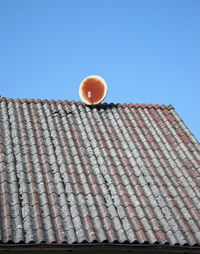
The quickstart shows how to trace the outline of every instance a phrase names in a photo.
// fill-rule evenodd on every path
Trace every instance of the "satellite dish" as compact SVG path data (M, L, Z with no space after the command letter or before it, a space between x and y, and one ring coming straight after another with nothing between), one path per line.
M81 82L79 90L79 94L81 99L88 105L96 105L100 103L105 97L107 93L107 85L104 79L98 76L94 75L86 77L82 82Z

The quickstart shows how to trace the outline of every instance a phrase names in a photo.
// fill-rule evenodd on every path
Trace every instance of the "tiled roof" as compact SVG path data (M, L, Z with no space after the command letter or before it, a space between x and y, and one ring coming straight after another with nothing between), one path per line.
M200 145L171 106L138 104L101 104L95 107L89 107L79 102L36 100L16 100L1 98L0 103L0 243L42 243L46 244L107 243L151 244L189 246L200 245Z

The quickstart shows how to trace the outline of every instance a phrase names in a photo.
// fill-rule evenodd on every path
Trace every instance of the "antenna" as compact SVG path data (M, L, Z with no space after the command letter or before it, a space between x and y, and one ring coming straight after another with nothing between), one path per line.
M107 93L107 85L104 79L99 76L95 75L94 75L86 77L82 82L81 82L79 90L79 94L81 99L88 105L96 105L100 103L105 97Z

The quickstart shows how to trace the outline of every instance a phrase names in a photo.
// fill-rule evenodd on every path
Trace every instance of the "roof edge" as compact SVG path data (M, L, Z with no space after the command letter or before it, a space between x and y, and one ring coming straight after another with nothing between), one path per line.
M85 249L89 248L91 251L91 247L93 249L103 249L101 250L109 249L128 250L145 250L149 249L157 251L164 251L164 250L180 252L181 253L184 251L195 253L199 253L200 249L200 246L181 246L173 245L175 246L167 245L162 245L156 244L158 245L146 244L130 244L106 243L76 244L43 244L45 243L39 244L23 244L19 243L21 244L0 244L0 250L25 250L29 249L34 250L42 250L46 249L53 250L62 250Z

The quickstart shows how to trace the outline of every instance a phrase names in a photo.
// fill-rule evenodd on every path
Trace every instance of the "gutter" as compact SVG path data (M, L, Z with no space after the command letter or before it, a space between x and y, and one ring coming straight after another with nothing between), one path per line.
M162 252L162 251L182 253L186 254L193 253L198 253L200 254L200 246L181 246L173 245L175 246L165 245L158 245L144 244L146 245L137 244L131 245L133 244L113 244L105 243L97 244L99 243L89 244L36 244L24 244L18 243L20 244L0 244L0 251L4 250L7 251L22 250L20 251L27 250L44 250L55 251L63 250L70 251L77 250L75 251L88 250L92 250L94 251L96 249L104 251L107 250L117 250L129 252L134 251L153 251Z

